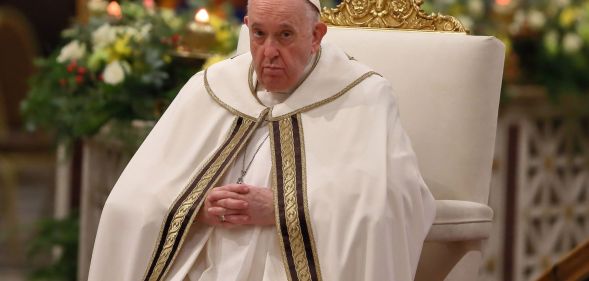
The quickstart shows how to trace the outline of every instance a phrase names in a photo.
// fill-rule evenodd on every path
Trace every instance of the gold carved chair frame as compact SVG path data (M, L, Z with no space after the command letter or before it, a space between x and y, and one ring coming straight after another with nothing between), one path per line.
M334 8L323 8L321 14L321 20L328 25L346 27L383 28L429 31L468 33L468 31L460 21L454 17L444 15L437 13L427 14L420 8L424 0L344 0Z

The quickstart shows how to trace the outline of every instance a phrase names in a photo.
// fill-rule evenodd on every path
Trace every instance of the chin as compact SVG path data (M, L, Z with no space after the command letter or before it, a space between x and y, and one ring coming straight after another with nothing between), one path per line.
M268 82L263 84L264 88L268 91L273 92L282 92L286 91L291 87L285 86L285 83Z

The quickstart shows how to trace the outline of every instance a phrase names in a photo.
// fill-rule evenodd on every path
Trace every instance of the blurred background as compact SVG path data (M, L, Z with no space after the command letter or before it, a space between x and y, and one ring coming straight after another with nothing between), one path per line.
M237 35L245 12L246 0L149 0L126 1L86 0L0 0L0 280L85 280L100 210L111 188L133 152L188 78L202 68L232 55L237 43ZM485 245L479 280L508 281L534 280L573 250L585 245L589 237L589 0L428 0L420 7L425 11L455 16L469 28L471 35L496 36L507 46L490 201L495 213L493 233ZM338 1L322 1L323 7L335 7Z

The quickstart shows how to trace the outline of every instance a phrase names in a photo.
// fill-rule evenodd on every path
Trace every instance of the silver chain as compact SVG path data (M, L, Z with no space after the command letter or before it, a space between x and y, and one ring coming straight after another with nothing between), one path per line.
M237 179L237 184L241 184L243 183L243 179L249 170L250 167L255 157L269 136L269 132L262 142L258 146L249 162L246 168L245 161L247 149L247 145L244 149L244 153L242 163L241 176Z

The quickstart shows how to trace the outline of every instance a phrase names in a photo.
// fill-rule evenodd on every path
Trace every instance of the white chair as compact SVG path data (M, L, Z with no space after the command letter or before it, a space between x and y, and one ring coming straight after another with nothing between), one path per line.
M359 1L369 6L348 10L345 5L353 5L354 1L346 0L335 9L323 9L322 16L323 21L347 24L359 21L372 28L330 26L324 39L339 46L355 59L368 65L391 81L398 98L402 122L412 141L424 179L437 200L437 215L426 241L417 271L416 280L456 280L469 281L476 280L481 259L481 242L490 235L493 212L487 204L488 199L504 58L504 45L494 37L467 35L459 22L453 18L439 15L429 16L419 10L419 0L393 1ZM248 31L245 25L241 31L237 52L242 53L249 49ZM418 32L387 28L379 28L385 25L403 28L426 30ZM374 16L385 10L394 17ZM357 15L345 14L350 11L368 11ZM398 6L401 2L409 5Z

